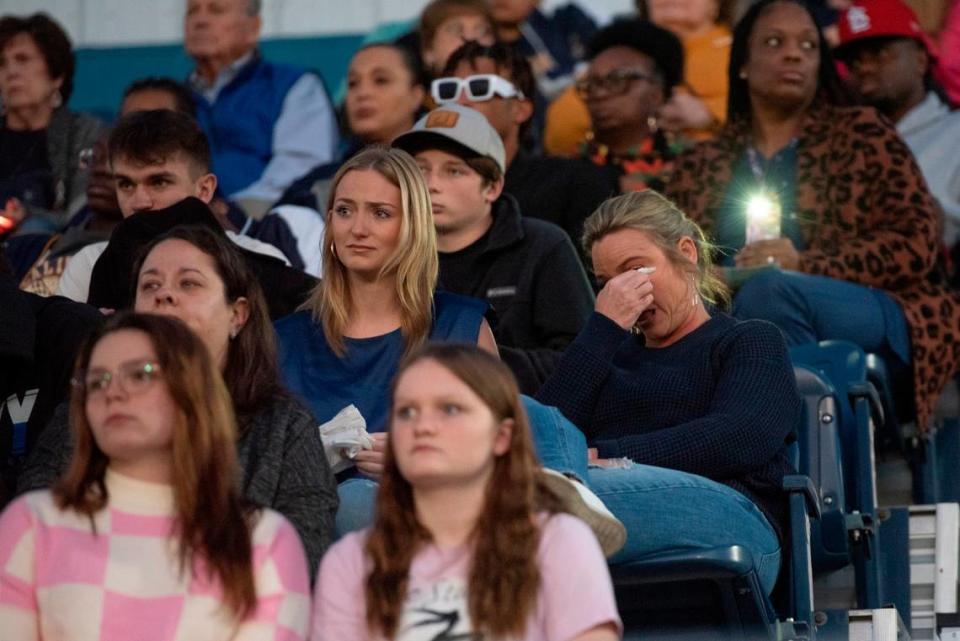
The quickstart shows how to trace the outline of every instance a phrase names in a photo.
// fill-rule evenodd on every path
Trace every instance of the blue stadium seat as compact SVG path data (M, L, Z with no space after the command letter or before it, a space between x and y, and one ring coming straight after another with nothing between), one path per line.
M791 515L790 549L784 551L784 568L780 586L784 596L779 614L761 588L748 552L738 546L686 553L679 552L610 567L628 639L639 633L644 639L719 638L742 639L781 638L812 639L815 634L812 577L854 564L857 576L858 607L881 607L881 574L875 527L876 504L872 454L872 429L884 416L877 393L867 381L865 355L855 344L835 342L792 351L798 388L803 400L802 420L791 455L800 474L785 479L784 487L789 495ZM856 491L850 492L850 478Z
M799 459L795 465L800 474L807 475L819 490L821 519L811 524L811 549L813 570L815 574L836 570L851 564L850 537L846 518L847 500L844 480L837 397L833 385L818 371L808 365L795 365L794 370L800 395L803 402L801 425L798 432Z
M886 418L884 429L878 435L880 450L903 455L910 465L913 477L913 501L919 504L930 504L940 502L953 502L960 498L960 485L954 464L958 437L956 418L939 421L927 426L923 437L916 433L911 434L904 431L902 425L917 422L912 369L897 360L885 361L879 354L866 354L867 377L879 392Z
M883 432L880 436L885 446L905 453L905 445L900 428L901 420L911 419L914 412L914 404L912 398L912 377L907 376L906 383L908 389L904 390L904 380L902 374L896 376L891 373L885 361L877 354L867 353L865 362L867 378L877 391L883 407L885 420Z
M813 615L812 582L809 549L809 519L819 517L815 489L808 478L801 476L788 476L783 484L790 497L791 529L791 549L783 555L790 596L788 611L779 618L770 598L763 591L749 551L737 545L704 550L664 554L633 562L610 566L619 609L625 628L625 639L685 639L776 640L789 638L799 641L813 639Z
M847 511L874 515L877 507L874 453L874 427L884 424L885 416L879 394L867 378L867 361L865 353L855 344L845 341L823 341L818 344L793 347L789 353L794 364L804 364L819 370L834 387L839 409L841 446L847 496Z
M825 341L818 345L804 346L791 349L800 391L805 401L805 426L800 435L801 460L799 471L811 475L822 493L823 519L812 528L812 547L813 569L815 575L836 570L852 562L855 571L858 607L873 609L895 601L904 621L910 621L909 599L895 583L900 579L884 570L890 559L908 554L908 542L905 534L896 532L892 525L884 538L880 536L881 521L877 503L874 451L874 433L882 430L887 414L877 390L868 379L868 358L856 344L839 341ZM886 549L879 549L881 539Z
M686 553L682 552L667 554L637 562L616 565L611 567L619 610L625 627L625 638L660 639L688 638L769 639L769 630L777 618L763 592L749 551L739 546L733 546Z

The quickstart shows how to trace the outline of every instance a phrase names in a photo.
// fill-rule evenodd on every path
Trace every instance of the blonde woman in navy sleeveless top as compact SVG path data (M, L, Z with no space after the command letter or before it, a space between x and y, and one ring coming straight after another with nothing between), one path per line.
M355 458L356 468L365 478L352 478L341 483L341 511L350 510L345 484L357 482L369 492L382 470L389 388L402 356L429 340L437 340L474 343L495 353L496 347L490 328L483 318L486 302L436 291L438 260L430 195L417 164L405 151L371 146L345 162L333 179L327 210L323 246L323 279L300 311L275 323L281 346L281 366L287 386L310 406L317 421L324 424L350 403L358 408L375 440L374 449L361 451Z

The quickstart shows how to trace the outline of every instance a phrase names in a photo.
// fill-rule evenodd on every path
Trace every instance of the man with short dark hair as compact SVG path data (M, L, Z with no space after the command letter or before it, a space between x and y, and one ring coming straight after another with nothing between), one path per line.
M171 110L156 110L145 112L134 112L120 121L109 137L109 157L116 184L118 201L125 218L139 212L164 208L188 196L194 196L208 203L212 200L217 184L217 177L210 171L211 153L205 134L193 120Z
M895 122L898 132L914 154L932 193L945 213L944 242L951 247L960 242L960 155L956 152L960 141L960 113L952 109L932 75L934 52L912 9L900 0L857 0L840 16L839 25L840 44L836 51L838 58L845 61L850 71L848 82L860 95L865 103L876 108Z
M196 108L193 102L193 96L189 88L182 83L167 77L158 77L152 76L137 80L128 85L124 92L121 103L120 116L125 115L134 111L144 111L158 109L170 109L196 118Z
M562 350L574 339L593 310L593 293L576 253L563 231L550 223L521 216L517 201L503 190L506 152L498 134L480 112L452 103L434 110L417 122L412 130L394 140L394 145L414 155L427 181L438 239L441 287L453 292L487 300L492 309L491 327L505 362L513 369L524 393L533 394L554 368Z
M112 230L123 218L117 201L115 183L109 167L106 137L102 137L92 147L89 163L89 175L86 188L86 203L72 218L64 229L55 233L37 233L15 236L4 242L4 248L13 266L21 289L45 297L57 293L60 280L72 261L84 248L107 240Z
M334 160L338 146L338 130L334 113L320 78L303 68L265 61L257 48L261 25L260 0L186 0L184 47L196 64L188 82L194 94L198 120L211 142L213 154L212 168L219 178L222 191L253 216L262 215L293 181L316 165Z
M506 173L504 190L517 200L523 215L550 221L564 229L575 246L579 248L582 223L602 201L619 193L618 185L615 177L582 160L539 156L523 149L523 141L533 115L532 93L535 89L533 73L528 62L510 47L500 44L487 47L476 43L466 43L453 53L444 72L444 77L434 83L434 99L443 104L454 94L435 95L456 86L456 96L452 100L481 112L500 136L505 150ZM465 82L468 77L477 77L473 84L475 89L485 82L486 92L475 91Z
M210 170L210 149L204 134L195 121L187 115L171 110L152 110L132 113L120 119L109 138L108 144L110 169L114 175L118 205L125 220L140 213L164 209L188 197L195 197L209 205L216 191L217 178ZM105 241L89 245L76 254L67 266L60 280L57 293L80 302L88 302L93 268L109 245ZM286 261L279 250L265 243L227 231L228 237L242 247Z

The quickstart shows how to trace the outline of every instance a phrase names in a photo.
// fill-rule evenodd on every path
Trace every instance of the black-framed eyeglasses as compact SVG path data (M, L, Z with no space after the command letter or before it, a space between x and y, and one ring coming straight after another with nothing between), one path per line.
M617 69L603 76L588 76L576 82L576 89L579 95L585 99L595 93L599 88L610 94L617 95L625 93L634 81L654 82L656 77L638 69Z
M130 361L121 365L115 373L105 369L83 370L78 371L70 381L72 386L85 392L88 398L97 397L104 395L114 380L122 391L129 396L134 396L144 393L160 375L160 364L150 361Z

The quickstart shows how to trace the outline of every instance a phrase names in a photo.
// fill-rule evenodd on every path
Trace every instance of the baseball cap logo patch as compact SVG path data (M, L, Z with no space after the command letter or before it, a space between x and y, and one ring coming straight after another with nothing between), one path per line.
M436 110L428 115L425 125L426 129L435 128L455 128L461 115L453 111Z
M870 17L866 10L862 7L854 6L849 9L847 15L850 31L853 33L860 33L869 30L871 27Z

